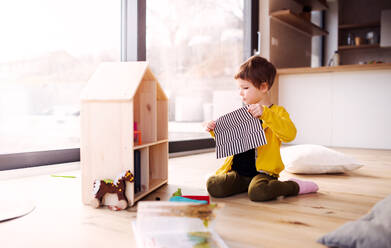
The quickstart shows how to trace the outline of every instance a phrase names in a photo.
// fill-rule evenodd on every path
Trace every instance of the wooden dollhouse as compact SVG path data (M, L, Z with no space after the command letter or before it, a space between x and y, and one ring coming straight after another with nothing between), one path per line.
M81 95L81 160L82 182L82 200L84 204L91 204L94 198L93 189L94 180L100 179L114 178L123 171L130 170L135 176L135 183L127 183L126 192L129 206L159 187L167 183L168 175L168 100L157 80L150 70L147 62L105 62L100 65L88 82Z

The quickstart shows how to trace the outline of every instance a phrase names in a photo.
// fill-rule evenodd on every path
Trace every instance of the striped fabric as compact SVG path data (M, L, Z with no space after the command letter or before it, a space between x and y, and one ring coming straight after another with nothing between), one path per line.
M263 145L267 143L264 132L262 128L262 120L253 117L247 110L249 106L245 106L232 112L222 116L217 119L215 129L214 129L216 145L216 152L217 158L227 157L228 156L238 154Z

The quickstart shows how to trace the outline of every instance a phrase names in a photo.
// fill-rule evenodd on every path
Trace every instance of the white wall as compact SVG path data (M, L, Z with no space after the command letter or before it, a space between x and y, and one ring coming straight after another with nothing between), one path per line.
M307 143L341 147L371 148L380 149L391 149L391 70L377 70L373 71L338 72L283 75L279 76L279 104L287 109L298 130L297 136L293 144L303 144Z

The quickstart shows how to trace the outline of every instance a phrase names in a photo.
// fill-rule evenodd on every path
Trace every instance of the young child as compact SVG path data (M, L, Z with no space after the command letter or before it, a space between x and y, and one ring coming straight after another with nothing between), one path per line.
M252 56L240 66L239 72L235 76L239 87L242 100L246 105L250 105L248 110L254 118L258 118L262 121L262 125L266 136L267 144L227 158L222 166L216 173L216 175L210 177L207 182L207 189L210 195L214 197L225 197L239 193L248 192L249 198L253 201L266 201L275 199L280 196L290 196L314 192L318 191L318 187L314 182L303 181L296 179L291 179L287 181L278 181L279 174L284 168L280 153L280 148L281 142L290 142L296 137L296 129L287 112L282 106L273 105L270 96L270 92L276 73L275 66L260 56ZM210 121L207 125L206 130L214 136L215 121Z

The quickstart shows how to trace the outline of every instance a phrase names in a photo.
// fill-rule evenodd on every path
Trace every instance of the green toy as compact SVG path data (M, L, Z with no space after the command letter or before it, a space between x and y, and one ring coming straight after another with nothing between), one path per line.
M181 188L178 188L177 191L172 194L172 196L182 196Z

